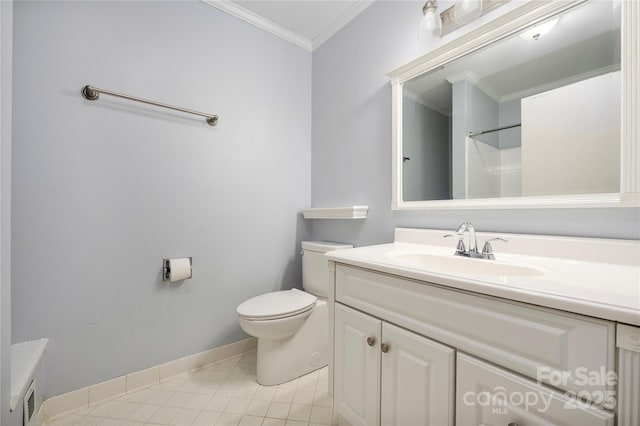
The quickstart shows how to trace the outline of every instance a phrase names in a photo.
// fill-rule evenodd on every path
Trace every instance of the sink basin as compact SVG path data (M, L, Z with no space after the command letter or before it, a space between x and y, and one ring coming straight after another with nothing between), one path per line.
M531 267L504 262L494 260L480 259L475 259L451 255L449 256L436 255L427 253L405 253L389 252L387 257L398 263L438 273L453 274L475 275L509 277L533 277L545 275L541 270Z

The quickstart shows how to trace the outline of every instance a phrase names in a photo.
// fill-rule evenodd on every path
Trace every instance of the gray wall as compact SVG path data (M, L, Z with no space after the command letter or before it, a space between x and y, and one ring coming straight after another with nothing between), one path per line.
M450 147L449 117L405 97L403 101L403 157L409 157L409 160L403 161L403 199L408 201L423 200L438 200L450 198Z
M13 187L9 188L7 126L7 68L8 2L2 1L2 271L0 315L2 404L8 401L8 339L12 330L14 342L49 336L47 379L51 396L246 337L237 325L235 306L250 296L272 290L300 285L299 240L309 238L349 242L361 245L392 241L394 226L454 229L461 221L470 220L481 230L631 238L640 238L638 210L622 209L392 212L391 208L391 92L386 72L419 55L417 30L423 1L392 2L378 1L317 50L312 54L198 2L19 2L14 5ZM103 96L95 104L80 98L79 89L87 84L221 114L218 128L207 127L201 120ZM308 206L371 205L366 221L301 221L298 210ZM159 281L162 257L194 256L194 278L179 285ZM8 205L13 209L12 264L8 260ZM9 315L8 266L13 267L12 319ZM465 27L465 31L483 23L481 18ZM452 1L441 1L440 8L446 9Z
M397 2L377 1L327 42L313 52L312 205L317 206L331 206L366 204L370 206L369 217L363 221L314 221L313 238L349 242L359 246L392 241L394 226L454 229L463 221L470 220L479 230L490 231L640 239L640 216L637 209L621 209L471 210L396 212L391 210L391 90L386 73L419 55L417 30L423 2ZM517 2L511 2L484 18L488 19L515 6ZM483 18L461 29L467 31L483 23ZM461 33L455 32L439 41L445 43ZM441 8L447 8L452 2L439 2Z
M298 212L310 204L311 53L199 2L20 2L14 4L13 279L13 342L48 337L48 397L244 338L234 310L239 303L257 294L300 285L299 241L309 234ZM220 115L218 127L207 126L202 119L109 97L93 102L82 99L80 89L86 84ZM194 279L172 284L161 282L162 257L194 256Z
M11 182L12 92L12 61L13 1L0 1L0 424L7 425L14 423L15 418L9 413L11 377L10 368L11 319Z

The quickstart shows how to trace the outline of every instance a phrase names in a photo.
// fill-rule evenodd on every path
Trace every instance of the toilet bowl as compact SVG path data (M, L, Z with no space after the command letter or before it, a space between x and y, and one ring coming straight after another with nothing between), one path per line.
M276 385L289 381L327 365L328 355L328 309L326 300L329 286L328 264L324 254L329 251L353 247L351 245L321 242L302 242L303 254L303 286L306 291L295 289L267 293L251 298L238 306L237 311L240 326L248 334L258 339L256 377L260 385Z
M284 339L290 337L298 331L306 319L312 313L317 297L296 289L273 292L257 296L244 302L238 306L237 311L241 327L247 333L258 338L277 339Z

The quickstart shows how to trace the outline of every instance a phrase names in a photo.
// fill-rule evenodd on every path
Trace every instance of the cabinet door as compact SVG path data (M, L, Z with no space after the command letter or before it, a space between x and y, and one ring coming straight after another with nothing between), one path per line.
M456 420L459 425L468 425L503 426L509 424L521 426L533 425L600 426L612 426L614 422L614 414L569 397L523 377L459 352L457 359L457 387Z
M381 321L362 313L339 304L335 304L335 356L334 405L340 415L352 425L379 425L380 359L380 349Z
M381 424L386 425L453 425L454 397L454 377L455 353L453 349L416 334L383 322L382 329L382 345Z

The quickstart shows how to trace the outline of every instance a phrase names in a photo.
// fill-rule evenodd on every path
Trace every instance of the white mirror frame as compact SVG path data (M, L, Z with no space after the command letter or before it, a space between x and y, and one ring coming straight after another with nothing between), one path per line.
M392 210L399 210L547 208L640 207L640 152L638 140L638 122L640 90L640 2L621 0L621 73L622 77L620 193L508 197L502 198L467 199L412 201L403 201L402 164L402 117L403 83L419 75L442 66L454 60L526 28L535 22L545 19L586 1L580 0L552 1L530 1L484 25L386 74L391 78L392 94Z

